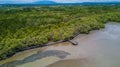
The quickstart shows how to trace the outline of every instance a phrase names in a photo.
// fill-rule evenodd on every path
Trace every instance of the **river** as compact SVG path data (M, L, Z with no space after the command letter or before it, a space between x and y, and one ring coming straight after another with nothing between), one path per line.
M105 28L100 30L91 31L90 34L81 34L74 38L73 41L79 42L77 43L79 44L75 46L73 45L69 42L64 42L41 48L33 49L18 53L12 57L8 59L1 61L0 62L0 67L120 67L120 33L120 25L119 23L111 22L109 23L107 23Z

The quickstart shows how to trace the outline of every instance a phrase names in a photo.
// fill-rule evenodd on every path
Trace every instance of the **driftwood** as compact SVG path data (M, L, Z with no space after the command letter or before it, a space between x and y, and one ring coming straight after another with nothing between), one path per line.
M70 42L74 45L78 45L78 42L71 40L68 41Z

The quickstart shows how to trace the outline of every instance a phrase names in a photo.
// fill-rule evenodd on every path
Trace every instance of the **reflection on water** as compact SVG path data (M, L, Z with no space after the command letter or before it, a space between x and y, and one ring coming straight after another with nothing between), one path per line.
M49 46L41 52L38 52L31 55L21 60L17 60L12 62L6 63L1 67L33 67L51 67L120 67L120 34L120 24L116 23L108 23L107 25L106 23L106 28L98 31L93 31L89 34L81 34L72 40L79 42L78 43L78 45L74 46L70 44L72 43L66 42L60 43L55 46ZM34 51L36 51L35 49Z

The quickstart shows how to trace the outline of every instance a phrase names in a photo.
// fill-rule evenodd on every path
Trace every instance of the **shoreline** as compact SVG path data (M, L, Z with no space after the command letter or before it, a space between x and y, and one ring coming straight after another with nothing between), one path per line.
M44 47L49 46L60 43L65 42L69 42L74 45L74 43L75 43L77 42L73 41L72 40L81 34L88 34L92 31L103 29L106 27L103 28L90 30L88 33L77 33L69 38L65 39L66 40L61 40L54 42L48 42L47 44L37 45L32 46L25 48L24 48L21 50L16 50L16 53L11 55L6 58L7 59L11 57L20 52L27 51L25 50L30 50L38 48L42 47L40 48ZM109 22L105 23L105 25L108 23L120 23L118 22L113 22L107 21ZM1 61L6 59L4 59L0 60Z
M44 44L41 46L33 46L29 47L22 51L17 52L17 53L12 56L11 56L6 59L0 60L0 62L4 61L5 60L10 59L14 57L16 57L17 54L17 56L22 53L26 53L30 51L39 50L37 51L42 50L43 50L48 47L51 46L55 46L55 44L64 43L68 42L69 43L74 46L75 46L77 45L73 45L72 41L75 42L77 41L74 41L75 38L81 36L81 39L83 35L83 37L88 34L76 34L78 35L73 35L75 36L71 39L58 41L54 42L49 42L51 43ZM89 34L93 31L100 31L98 30L91 30L89 33ZM3 62L2 64L6 63L7 62ZM34 51L31 55L35 53ZM102 28L100 29L105 29L103 28ZM74 57L73 59L75 59ZM67 57L67 59L68 59L68 58Z
M23 52L25 52L28 54L29 53L35 53L36 54L38 52L44 52L52 50L60 50L70 53L70 55L69 55L64 59L62 60L68 60L72 58L74 59L78 59L79 58L80 59L81 58L85 59L83 58L91 58L87 55L90 53L86 53L86 50L90 51L89 50L89 48L95 50L93 48L97 46L94 46L96 43L93 43L94 41L94 38L91 37L96 36L97 36L96 33L99 35L100 35L104 38L108 37L106 36L107 37L102 36L105 34L100 33L101 32L106 33L104 31L110 32L106 30L108 29L109 22L108 24L107 22L108 25L106 27L108 28L103 29L102 30L101 28L99 33L99 31L99 30L94 30L89 33L89 35L85 34L79 34L77 37L73 38L73 41L75 41L79 42L79 44L75 46L73 45L71 45L73 44L67 41L68 42L62 42L52 45L40 48L32 49L28 50L21 52L20 52L22 57L23 59L24 54L23 56ZM94 44L93 46L91 45L89 45L91 43L91 41L93 45ZM20 56L18 55L21 55L17 53L18 54L14 54L16 55ZM37 52L32 52L32 50L35 51ZM112 26L109 26L109 31L110 29L110 27ZM117 26L119 23L116 23ZM88 44L88 45L86 45L86 48L85 45L85 44ZM99 37L98 35L98 39L99 41ZM89 39L89 37L91 38L93 39ZM112 24L111 22L110 25L112 25ZM19 59L14 59L16 60L17 60ZM14 56L12 57L14 58ZM20 58L19 60L21 60ZM39 58L38 60L40 60ZM114 22L113 24L114 25ZM96 37L95 38L96 40ZM28 51L28 53L27 52Z
M47 44L37 45L32 46L25 48L24 48L21 50L16 50L16 53L9 56L5 59L0 60L0 61L5 60L9 58L14 56L15 54L29 50L36 49L36 48L40 48L53 45L56 44L64 42L69 42L74 45L75 43L75 46L77 42L73 41L72 40L81 34L88 34L92 31L103 29L105 28L101 28L99 29L95 29L91 30L87 33L79 33L79 32L75 34L69 38L65 39L66 40L61 40L54 42L48 42ZM107 22L110 23L112 22ZM114 23L114 22L113 21L113 23ZM107 23L106 22L106 24L107 24Z

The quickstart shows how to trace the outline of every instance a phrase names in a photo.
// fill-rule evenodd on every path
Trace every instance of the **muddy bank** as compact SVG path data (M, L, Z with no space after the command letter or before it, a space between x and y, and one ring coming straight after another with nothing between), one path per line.
M49 65L51 61L51 63L53 63L57 61L58 61L70 58L77 58L75 53L72 52L76 51L76 46L73 45L69 42L64 42L62 43L55 44L52 46L48 46L41 48L34 49L19 53L20 54L17 54L14 56L8 59L4 60L0 62L1 66L2 67L15 67L17 66L22 67L26 67L28 64L28 67L29 67L30 64L30 67L32 63L34 66L34 62L38 63L38 65L42 67L42 64L43 66L43 67ZM44 64L40 62L44 62L47 63L43 65ZM50 62L48 61L51 60ZM78 54L77 56L79 56ZM39 65L40 63L41 65ZM74 50L71 50L72 49ZM82 49L81 50L82 52ZM27 55L24 55L25 54Z
M32 62L33 62L39 59L39 60L43 58L51 56L55 56L60 58L63 59L68 55L71 55L68 53L63 51L53 50L48 50L50 51L41 52L37 52L37 53L27 57L25 59L21 60L17 60L7 63L6 63L0 66L3 67L13 67L27 63Z
M86 58L88 59L83 58L85 59L71 59L58 61L53 64L46 66L49 67L83 67L85 64L85 67L98 67L94 64L95 62L96 61L89 63L87 62L90 62L90 59Z

